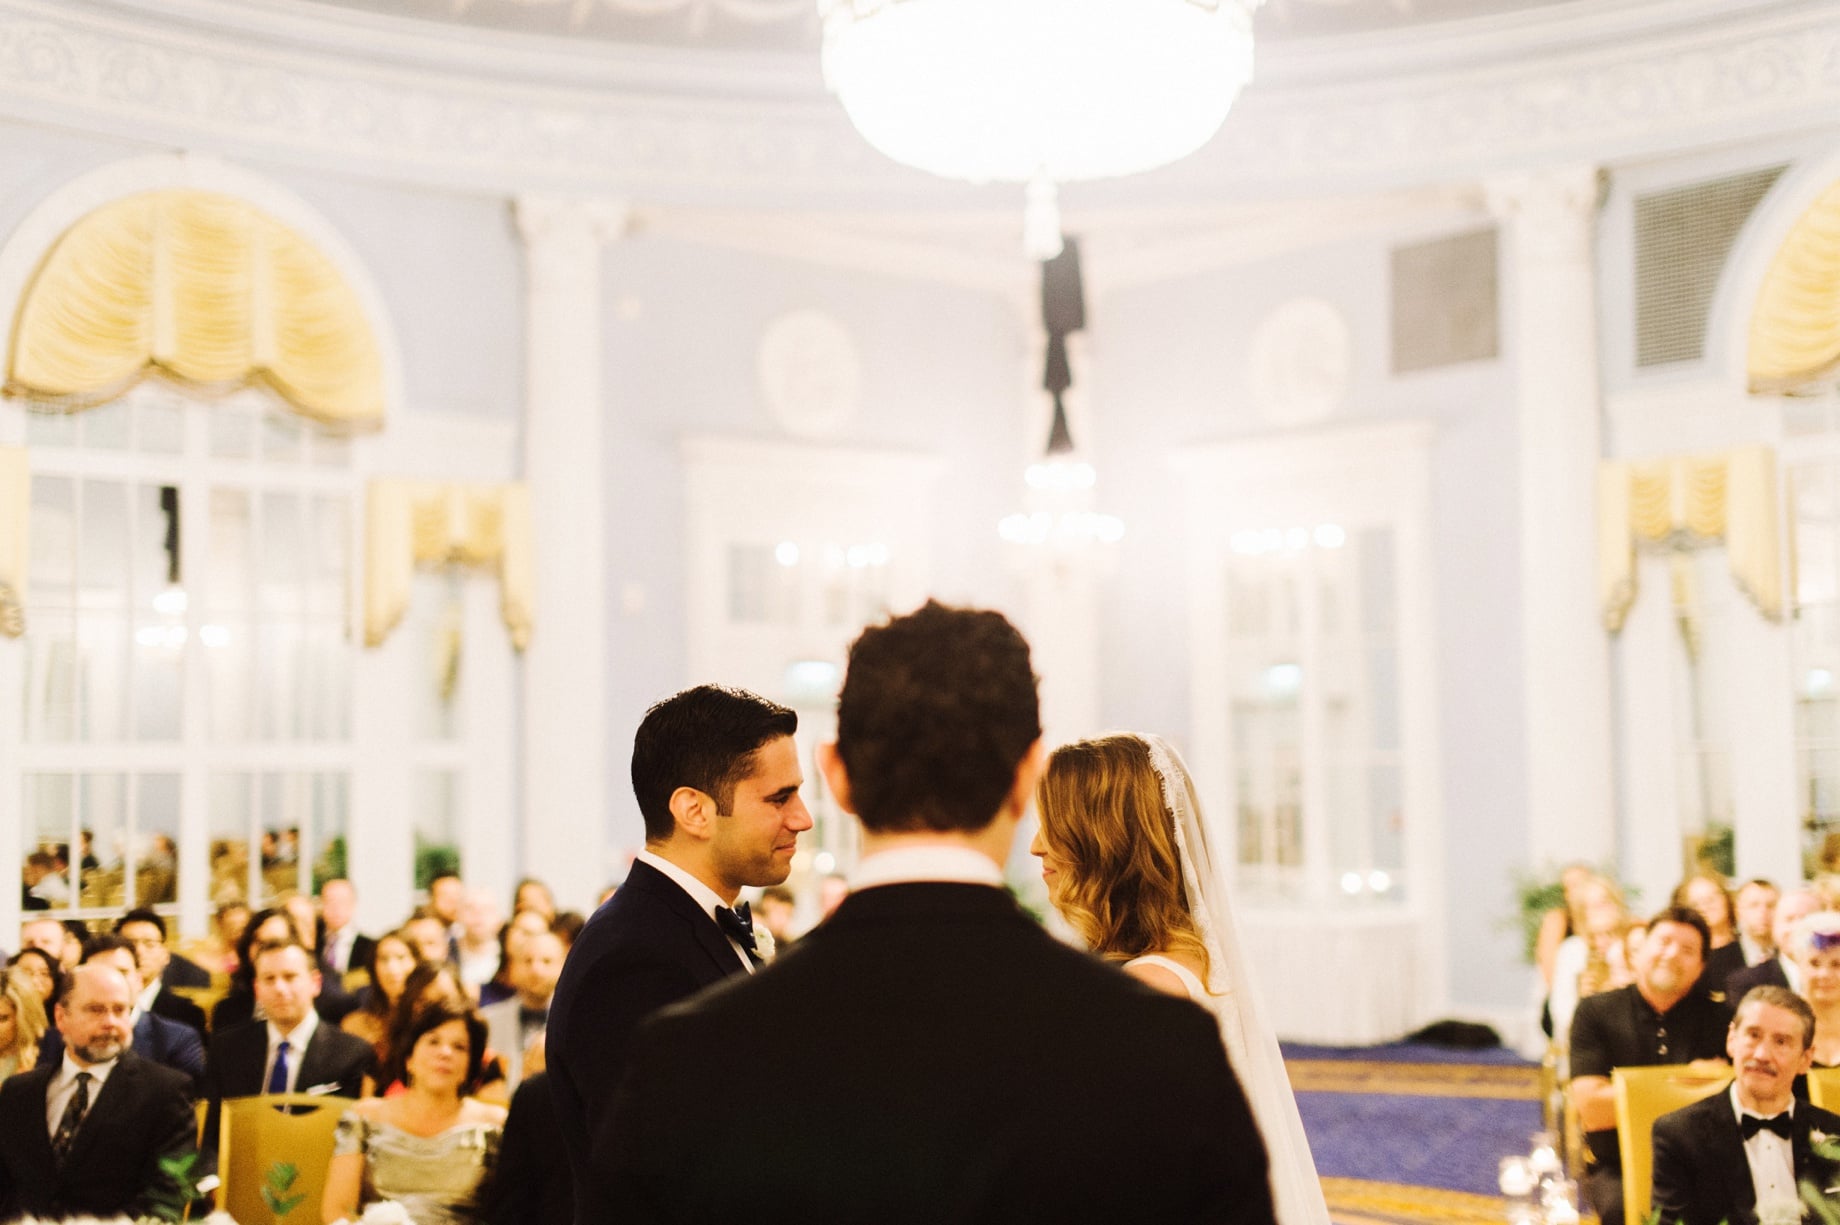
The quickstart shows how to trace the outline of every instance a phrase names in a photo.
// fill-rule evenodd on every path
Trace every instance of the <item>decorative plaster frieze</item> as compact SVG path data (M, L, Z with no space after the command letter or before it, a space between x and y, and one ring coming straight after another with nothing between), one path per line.
M318 53L314 43L253 34L255 18L212 28L209 4L188 0L184 24L102 0L0 0L0 115L230 153L246 153L385 178L513 194L533 188L752 205L959 205L970 190L892 165L859 140L812 73L806 89L780 84L748 97L711 85L712 53L684 52L684 77L695 89L666 90L665 52L610 47L602 85L583 85L580 47L556 52L557 72L545 75L535 39L519 44L513 76L416 47L394 54L386 39L372 55ZM1288 47L1204 152L1162 172L1091 189L1093 201L1241 199L1269 192L1459 180L1531 164L1602 163L1831 123L1840 110L1840 14L1833 5L1781 2L1712 7L1694 1L1648 7L1644 33L1590 42L1544 34L1518 59L1487 38L1460 54L1449 35L1423 39L1436 53L1394 36L1312 56L1307 46Z

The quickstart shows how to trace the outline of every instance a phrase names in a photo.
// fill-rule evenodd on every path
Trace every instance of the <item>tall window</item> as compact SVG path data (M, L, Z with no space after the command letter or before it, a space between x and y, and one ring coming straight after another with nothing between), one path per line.
M1791 433L1803 436L1784 450L1792 551L1793 663L1798 806L1795 814L1804 832L1804 866L1809 875L1834 871L1840 863L1840 392L1812 402L1785 402Z
M74 414L28 413L25 431L31 466L31 556L19 763L27 879L37 897L56 908L99 917L139 903L201 916L208 904L235 896L259 903L343 870L351 768L350 576L355 490L348 443L313 426L256 390L209 402L151 382L109 405Z

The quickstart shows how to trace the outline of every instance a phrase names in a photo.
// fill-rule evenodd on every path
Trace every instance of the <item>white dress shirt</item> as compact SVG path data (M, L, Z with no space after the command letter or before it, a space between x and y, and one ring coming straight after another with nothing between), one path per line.
M354 924L349 924L336 932L328 931L325 938L323 959L327 967L341 976L353 968L350 963L352 952L358 932Z
M47 1088L47 1117L48 1135L54 1137L65 1110L76 1091L78 1073L87 1072L92 1078L89 1087L89 1110L94 1109L104 1082L117 1065L116 1059L84 1067L77 1063L67 1050L59 1072Z
M256 1092L260 1094L267 1094L280 1042L285 1039L289 1044L285 1092L295 1093L305 1050L319 1024L319 1017L310 1004L305 1017L291 1032L283 1034L271 1020L265 1023L268 1040L268 1049L261 1082Z
M1004 883L1001 869L989 857L967 847L929 845L897 848L869 855L859 863L850 880L852 891L897 883L930 882L972 883L1001 887Z
M1773 1200L1797 1200L1799 1195L1794 1174L1791 1140L1761 1129L1743 1144L1755 1194L1755 1202L1760 1205ZM1736 1081L1727 1092L1736 1118L1740 1119L1747 1114L1756 1114L1740 1106ZM1785 1112L1793 1116L1793 1099Z
M647 850L641 850L635 858L658 870L682 888L714 922L717 908L728 905L712 889L686 870ZM724 932L725 937L744 968L751 974L755 968L742 946Z

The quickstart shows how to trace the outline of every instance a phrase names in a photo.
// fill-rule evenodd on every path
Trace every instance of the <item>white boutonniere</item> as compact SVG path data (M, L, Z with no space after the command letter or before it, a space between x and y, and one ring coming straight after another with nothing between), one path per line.
M1803 1217L1803 1205L1799 1199L1791 1197L1782 1197L1757 1202L1756 1209L1759 1225L1799 1225Z
M1817 1129L1811 1129L1810 1134L1810 1139L1812 1143L1819 1144L1824 1144L1829 1142L1831 1138L1827 1133Z
M387 1200L379 1200L366 1207L360 1219L360 1225L413 1225L412 1219L400 1203Z
M764 963L771 962L776 954L776 944L772 933L763 925L755 928L754 933L755 948L758 955Z

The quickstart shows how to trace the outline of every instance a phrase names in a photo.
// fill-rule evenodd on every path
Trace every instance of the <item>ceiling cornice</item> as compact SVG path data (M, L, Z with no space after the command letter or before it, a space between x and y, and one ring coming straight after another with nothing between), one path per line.
M1009 201L1005 190L948 184L886 162L855 135L803 56L585 44L381 17L285 0L0 0L0 116L379 179L507 195L530 190L609 193L648 201L767 208L989 208ZM1345 39L1297 39L1264 50L1258 78L1210 147L1179 165L1136 179L1081 187L1070 199L1095 205L1249 199L1472 180L1507 168L1578 162L1605 163L1832 125L1840 110L1840 5L1826 0L1583 0L1505 17Z

